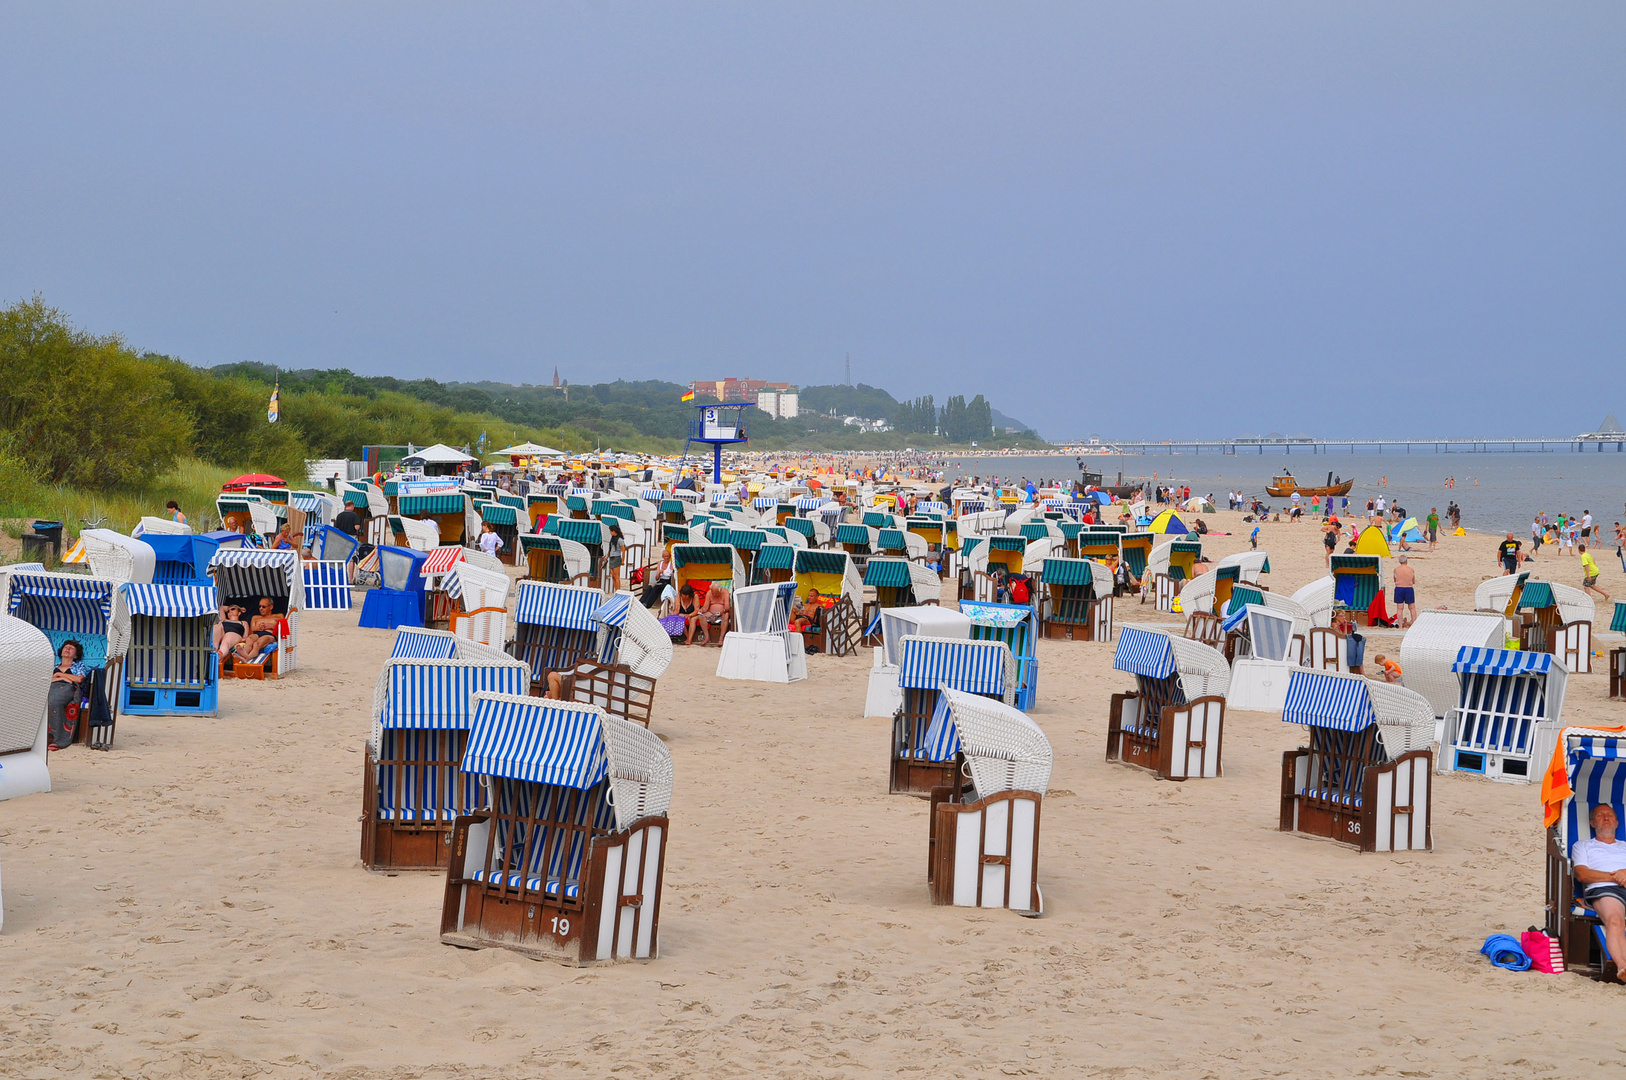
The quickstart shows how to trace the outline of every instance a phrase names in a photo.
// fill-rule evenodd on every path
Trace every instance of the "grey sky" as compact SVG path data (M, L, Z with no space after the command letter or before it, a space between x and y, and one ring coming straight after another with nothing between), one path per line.
M850 350L855 378L904 394L979 392L1049 435L1222 435L1277 430L1323 434L1570 434L1626 407L1619 380L1626 340L1626 8L1619 4L627 5L208 4L182 7L47 4L0 9L0 85L6 165L0 172L0 300L41 293L88 328L205 364L240 360L452 379L545 380L556 363L569 379L752 376L835 383Z

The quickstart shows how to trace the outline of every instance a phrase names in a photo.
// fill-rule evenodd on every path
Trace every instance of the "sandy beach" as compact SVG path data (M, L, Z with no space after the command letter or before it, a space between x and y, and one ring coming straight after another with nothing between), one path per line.
M1134 681L1113 671L1110 645L1042 641L1036 719L1056 750L1039 851L1044 918L932 906L925 887L926 802L885 793L889 720L861 718L869 656L809 658L810 680L784 687L715 679L716 650L681 646L658 690L653 725L675 757L676 783L657 961L587 969L439 943L442 874L370 875L357 860L364 742L375 678L394 635L357 628L356 611L306 614L299 672L279 682L226 682L219 719L121 717L114 752L74 748L52 755L53 792L0 804L5 923L0 939L0 1070L9 1077L667 1077L1018 1076L1565 1077L1618 1067L1626 1041L1618 1020L1625 990L1574 976L1496 970L1477 951L1486 936L1542 922L1543 838L1537 788L1447 776L1434 791L1432 854L1371 855L1277 831L1281 756L1305 735L1273 714L1229 713L1222 780L1176 784L1103 760L1109 696ZM1420 607L1471 608L1473 586L1494 572L1495 536L1470 535L1415 554ZM1324 572L1319 530L1308 523L1266 525L1273 591L1290 592ZM1617 723L1626 717L1599 664L1569 682L1565 719ZM1215 557L1248 547L1240 515L1217 513L1204 548ZM1578 560L1542 553L1537 575L1579 585ZM1398 650L1399 633L1372 632L1367 653ZM1131 600L1118 607L1118 623L1157 620ZM1622 579L1602 557L1605 588L1619 594Z

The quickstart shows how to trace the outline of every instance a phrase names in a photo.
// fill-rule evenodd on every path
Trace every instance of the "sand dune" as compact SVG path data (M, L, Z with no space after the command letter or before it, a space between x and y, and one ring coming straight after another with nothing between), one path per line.
M52 756L54 792L0 804L6 911L0 942L0 1054L8 1077L161 1077L902 1076L1356 1076L1571 1076L1619 1066L1621 990L1578 977L1504 973L1477 955L1485 935L1542 921L1542 831L1535 789L1447 777L1435 789L1433 854L1370 855L1277 832L1281 752L1300 744L1303 730L1266 714L1228 716L1223 780L1173 784L1103 760L1108 696L1133 681L1112 671L1109 645L1041 642L1038 720L1057 751L1039 854L1046 917L932 907L925 887L926 803L885 793L889 721L861 718L868 658L810 657L810 681L786 687L715 680L716 651L681 647L658 692L653 727L670 745L677 773L658 961L586 970L438 942L441 875L369 875L357 860L362 753L373 681L393 635L357 629L355 613L315 612L305 618L301 672L278 683L228 682L219 720L124 718L113 753L73 749ZM1422 606L1470 607L1473 585L1493 572L1494 538L1473 535L1416 557ZM1319 533L1307 524L1267 526L1273 589L1290 591L1321 573ZM1608 701L1603 673L1571 680L1566 718L1618 722L1626 708ZM1542 555L1540 573L1578 582L1577 560ZM1214 555L1247 547L1240 534L1207 541ZM1119 622L1151 617L1130 602ZM1240 530L1238 517L1221 513L1209 521ZM1370 652L1400 640L1376 634Z

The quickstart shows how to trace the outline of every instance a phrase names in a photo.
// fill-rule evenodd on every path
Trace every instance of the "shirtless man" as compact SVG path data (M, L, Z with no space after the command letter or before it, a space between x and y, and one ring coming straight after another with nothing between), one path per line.
M1589 816L1594 837L1578 840L1571 853L1575 879L1582 885L1586 899L1603 923L1606 940L1611 956L1617 959L1616 978L1626 983L1626 974L1622 973L1620 959L1626 957L1626 845L1614 836L1619 824L1616 814L1608 804L1594 806Z
M1393 572L1394 600L1400 628L1408 627L1416 619L1415 596L1416 577L1414 569L1408 563L1408 557L1405 553L1397 556L1397 564Z

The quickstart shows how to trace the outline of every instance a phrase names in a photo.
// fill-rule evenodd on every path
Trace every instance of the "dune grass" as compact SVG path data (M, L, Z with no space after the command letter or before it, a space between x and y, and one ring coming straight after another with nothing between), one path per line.
M0 519L7 534L15 538L27 531L34 519L45 519L63 522L65 536L75 536L90 523L128 533L144 515L163 516L166 501L175 499L196 530L211 524L215 514L215 501L225 481L241 474L243 470L210 465L196 459L185 459L141 490L91 491L39 482L0 457Z

